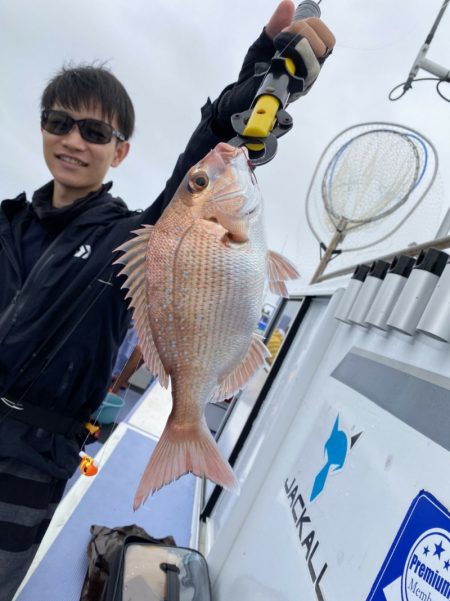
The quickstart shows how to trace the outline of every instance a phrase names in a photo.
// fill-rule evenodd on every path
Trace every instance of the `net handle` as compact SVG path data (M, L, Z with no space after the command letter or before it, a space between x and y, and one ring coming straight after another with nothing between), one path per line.
M325 270L327 266L331 259L332 255L336 249L345 237L348 223L343 218L338 225L337 229L317 267L309 283L311 285L315 283Z

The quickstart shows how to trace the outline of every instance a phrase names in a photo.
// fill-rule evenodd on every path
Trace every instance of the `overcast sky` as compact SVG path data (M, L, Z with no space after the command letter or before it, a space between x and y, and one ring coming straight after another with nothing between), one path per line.
M74 2L47 0L3 0L0 4L0 51L2 159L0 198L13 197L24 190L29 194L50 179L42 156L39 123L39 97L47 81L65 62L106 61L130 93L136 109L137 126L129 158L108 176L114 181L113 193L122 196L131 208L147 207L159 193L199 118L199 109L209 95L212 99L236 76L248 45L255 39L278 3L267 0L211 0L204 2L189 0L78 0ZM306 192L319 156L331 139L347 127L369 121L396 122L418 130L436 145L441 166L440 188L411 238L417 241L430 238L450 202L450 105L438 97L432 82L417 83L411 91L395 104L387 99L391 88L404 80L442 4L441 0L378 0L372 3L359 0L322 0L322 18L337 36L337 46L310 94L289 107L294 120L294 129L281 141L276 159L256 172L265 200L268 241L272 249L284 252L298 264L306 282L317 264L319 254L317 242L305 224L304 209ZM450 13L448 9L430 49L428 58L450 69ZM357 262L358 256L345 259L350 263Z

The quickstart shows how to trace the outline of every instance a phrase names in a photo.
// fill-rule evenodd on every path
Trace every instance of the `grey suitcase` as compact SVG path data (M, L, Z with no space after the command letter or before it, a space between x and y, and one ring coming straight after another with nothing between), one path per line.
M211 595L208 569L206 561L202 554L195 550L182 547L153 544L132 536L126 539L116 563L115 569L111 571L105 601L211 601Z

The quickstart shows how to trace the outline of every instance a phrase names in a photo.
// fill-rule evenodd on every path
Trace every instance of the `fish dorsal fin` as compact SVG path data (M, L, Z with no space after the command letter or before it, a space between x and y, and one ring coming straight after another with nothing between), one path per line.
M286 297L288 296L288 292L284 282L287 280L299 279L300 275L295 266L286 258L280 254L274 251L268 251L266 258L266 266L270 291L281 296Z
M251 343L243 360L233 371L225 376L219 383L212 400L216 401L231 397L241 389L250 379L254 375L258 369L264 365L266 357L270 356L270 353L262 341L261 337L253 333Z
M125 265L118 275L126 275L126 279L122 287L129 289L125 298L130 298L130 306L133 310L133 317L141 351L145 362L152 374L158 377L161 385L167 389L169 381L168 375L164 368L154 342L148 315L148 305L145 286L145 261L148 242L153 226L145 225L141 229L133 231L136 236L118 247L114 252L119 251L125 252L113 263Z

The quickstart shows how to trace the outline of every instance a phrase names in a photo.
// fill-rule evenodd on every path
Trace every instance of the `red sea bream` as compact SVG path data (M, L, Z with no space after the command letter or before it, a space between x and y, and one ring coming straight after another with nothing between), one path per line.
M266 250L261 194L244 150L221 143L187 173L171 202L154 226L142 226L135 237L117 249L125 252L118 261L126 266L122 271L127 277L124 287L128 288L141 349L147 366L165 388L171 380L173 406L163 433L142 476L134 502L135 510L152 493L188 472L211 480L226 488L237 489L237 483L231 467L221 456L204 418L204 407L209 401L227 398L240 389L264 363L268 352L255 330L261 311L266 277L272 291L286 295L285 280L300 277L295 268L279 254Z

